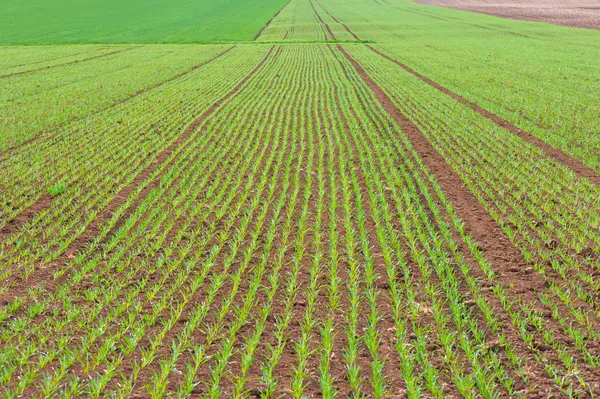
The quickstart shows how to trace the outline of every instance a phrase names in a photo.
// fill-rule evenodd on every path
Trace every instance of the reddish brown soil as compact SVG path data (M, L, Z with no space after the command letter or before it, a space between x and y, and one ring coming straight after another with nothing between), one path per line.
M28 220L30 220L38 213L50 207L52 203L52 196L47 193L43 194L26 209L14 218L8 221L0 230L0 242L7 236L16 232L22 228Z
M331 40L336 40L336 36L335 35L331 30L328 24L324 22L324 21L317 11L315 7L314 6L314 2L312 1L310 1L311 6L316 16L320 22L325 28L329 35Z
M519 136L531 144L539 148L556 161L565 165L570 168L581 177L589 179L595 184L600 186L600 176L592 169L581 162L564 153L562 150L554 148L542 140L518 128L514 125L491 112L455 93L414 70L406 65L380 51L366 43L367 48L379 55L394 63L413 75L417 77L443 93L462 103L467 105L476 112L504 128ZM348 26L337 19L319 3L317 2L324 11L335 21L346 29L356 40L361 40ZM321 20L323 24L327 25Z
M133 181L123 188L105 208L99 212L96 218L77 239L72 242L62 255L53 265L57 265L65 262L76 253L84 249L87 244L98 234L99 227L110 219L117 208L125 203L130 194L159 168L163 169L158 173L163 173L174 163L172 159L166 166L162 166L172 153L187 145L186 141L193 133L202 134L202 122L212 114L218 111L223 103L234 97L239 90L257 73L272 55L276 47L272 46L260 62L233 88L226 94L218 100L207 110L190 124L183 133L179 136L165 149L144 169L135 177ZM65 275L58 280L52 278L53 266L42 269L37 268L27 281L20 284L4 296L8 298L25 294L28 288L41 283L50 290L55 289L58 284L66 279ZM118 221L125 220L134 210L136 203L147 194L149 190L157 184L157 179L152 179L145 187L130 207L124 213ZM158 364L154 364L146 370L151 373L159 371ZM34 389L25 392L26 397L34 395ZM80 372L81 367L77 366L71 370L76 374ZM141 381L140 389L150 380L146 378ZM115 226L108 234L116 231ZM143 394L138 397L148 397Z
M350 30L348 26L340 21L318 2L319 1L314 0L335 22L343 26L347 32L348 32L358 41L362 40L354 33L354 32ZM328 30L330 30L328 26L323 21L321 18L319 18L322 23L326 25Z
M595 29L600 29L600 3L595 0L414 0L422 4L439 6L492 15L511 19L535 21L582 28Z
M306 191L307 195L300 193L295 208L300 208L297 204L306 202L308 213L307 219L308 233L303 237L306 253L300 261L301 266L296 286L298 296L290 295L293 311L289 326L285 330L285 351L276 366L275 374L279 379L279 392L284 397L292 396L289 390L290 378L296 365L295 344L301 333L303 323L303 315L308 305L305 297L301 295L310 283L310 269L314 256L319 250L315 243L316 229L326 233L329 223L334 222L334 228L341 233L343 228L342 200L338 202L332 213L325 212L318 217L319 204L323 204L323 209L327 209L332 197L340 194L341 186L335 187L340 171L337 167L338 158L347 158L346 173L356 178L356 184L351 195L351 202L356 211L350 214L365 213L364 222L366 240L367 244L356 249L360 264L364 264L368 258L367 253L371 254L375 271L377 275L373 283L379 292L377 307L382 319L377 322L377 329L381 337L381 345L376 353L387 361L382 371L391 397L404 397L406 389L398 371L400 365L395 352L394 325L391 315L397 310L392 308L385 291L390 289L390 285L386 281L386 265L384 261L384 250L377 234L378 225L373 216L374 202L378 202L377 193L370 191L369 171L381 171L384 167L377 162L365 162L357 155L376 150L374 144L378 137L384 138L383 133L362 143L355 137L361 135L352 130L350 120L342 111L342 104L338 95L338 87L333 86L335 103L333 110L337 109L339 113L338 117L344 137L348 137L347 148L343 145L329 146L328 135L338 134L327 128L335 125L326 119L332 115L323 115L310 114L304 120L311 118L323 122L323 125L303 126L302 131L308 132L305 140L312 140L317 153L310 156L298 153L291 155L289 146L282 159L295 156L294 164L302 166L298 183L296 187ZM337 45L338 54L333 46L328 46L340 63L348 81L354 83L356 91L364 89L363 82L372 92L373 96L361 97L358 107L367 108L378 102L409 139L415 152L390 155L399 157L406 156L417 162L421 160L451 203L456 214L465 222L467 234L473 237L478 244L479 249L489 261L498 276L497 284L504 286L513 285L510 292L531 303L538 302L538 293L546 289L544 279L532 270L525 261L521 253L511 242L487 210L464 184L459 175L448 165L443 157L413 122L397 108L388 96L366 72L362 66L347 52L342 45ZM58 262L64 262L69 257L85 248L89 241L97 236L99 228L110 220L116 209L122 208L132 193L143 186L141 193L127 208L115 226L106 235L111 236L136 208L140 202L157 183L155 176L160 176L174 164L174 159L181 155L177 153L190 144L188 140L201 135L208 129L203 122L214 114L220 112L224 103L239 94L246 84L263 66L271 57L278 56L282 46L276 48L272 46L263 59L233 88L196 119L177 137L153 159L149 165L141 170L134 179L118 192L112 201L98 213L97 217L77 239L67 248ZM457 230L453 230L454 240L459 243L459 251L473 267L472 273L479 281L485 298L497 312L502 325L502 330L517 353L526 359L525 366L531 379L527 387L517 379L516 391L526 397L551 397L554 381L546 375L542 364L538 362L531 356L534 351L546 352L553 363L558 363L555 348L538 346L533 350L525 345L491 289L491 285L484 274L477 267L471 251L460 238ZM249 397L261 397L266 387L262 386L260 380L261 373L259 360L263 360L269 345L277 345L274 335L277 318L284 313L286 294L284 287L293 261L294 249L290 246L285 252L285 259L280 273L282 277L275 296L271 314L266 320L266 327L257 351L257 359L250 370L249 381L246 385ZM229 311L221 321L215 310L226 301L232 287L232 280L226 280L215 297L207 318L209 324L213 323L223 330L231 326L235 317L235 308L243 306L244 300L249 293L249 283L247 279L259 260L257 251L248 262L248 266L238 291L235 295ZM337 334L333 345L335 357L329 369L335 379L335 385L341 398L360 393L351 391L342 360L343 350L348 341L339 328L347 321L343 313L331 314L336 324ZM249 323L235 331L236 344L235 349L229 361L225 379L220 382L221 396L226 397L232 392L233 380L227 377L237 376L241 367L240 363L241 355L238 351L243 350L241 343L253 333L253 323L258 316L253 316ZM407 71L460 102L471 106L474 110L503 127L533 143L537 140L525 134L509 123L478 107L404 65L369 46L372 51L387 59L396 63ZM318 381L319 353L315 352L308 356L306 387L303 391L307 397L322 397ZM215 357L206 360L197 375L201 384L194 389L193 396L206 395L205 386L210 377L210 367L216 363L216 352L220 349L218 340L207 346L207 353ZM190 308L201 306L207 294L202 290L198 290L193 296L188 306L173 328L168 332L163 342L170 342L182 329L188 318ZM282 170L279 170L279 179L273 180L277 185L268 197L264 194L271 188L263 186L262 191L252 194L265 200L268 205L267 216L273 216L274 198L284 197L288 202L282 209L288 208L290 199L289 192L283 193L280 185ZM142 398L149 397L144 388L145 384L149 382L152 375L160 371L159 363L155 361L142 371L133 392L130 397ZM142 349L147 347L148 339L162 328L161 322L148 328L146 336L133 354L126 358L119 370L130 374L133 360L137 360ZM52 266L44 271L36 271L24 286L16 288L11 294L23 294L27 285L39 281L55 284L60 281L53 281L51 273ZM318 308L327 303L327 275L319 275L317 285L317 315L324 318L329 314L318 312ZM184 370L184 361L190 361L190 354L186 351L169 377L170 384L168 389L171 393L182 382L180 370ZM426 347L435 368L444 370L444 366L440 360L439 345L436 338L432 338ZM432 214L434 202L439 205L441 198L437 196L430 202L425 199L426 183L419 187L419 197L427 213L429 219L436 220ZM363 349L358 360L363 374L368 378L373 359L372 354ZM348 307L348 275L341 266L340 271L341 284L340 289L343 297L341 309ZM319 163L329 165L330 161L333 167L324 169L324 179L323 198L319 199L317 168ZM448 397L457 397L461 395L451 381L443 374L438 381L447 386L445 393ZM548 313L548 326L556 332L555 339L562 344L568 343L568 338L560 333L561 329ZM554 150L542 142L536 144L546 150L549 154L562 162L577 162ZM258 242L265 236L267 225L258 226L255 219L248 225L248 232L256 229L258 238L252 238ZM598 377L594 371L582 366L582 374L588 383L598 383ZM436 323L429 310L416 323L421 327ZM361 304L360 331L366 324L368 310L364 300ZM193 333L193 342L206 343L206 333L200 329ZM224 271L222 263L226 254L222 252L217 259L215 273ZM493 340L494 334L486 329L486 342L491 346L500 346L498 342ZM467 303L473 311L474 317L481 320L482 316L473 301L469 299ZM408 259L411 274L418 276L419 270L414 259ZM313 336L309 338L313 349L318 341L318 327L312 327ZM256 162L272 174L274 172L273 164L260 160ZM422 283L416 282L417 300L422 303L420 296L425 296ZM316 15L333 40L335 37L329 26L320 17L313 5ZM81 368L78 363L68 372L78 376L85 376ZM238 254L242 253L251 243L247 235L240 245ZM270 142L265 149L265 157L278 150ZM265 292L260 291L255 300L257 304L264 304ZM238 217L232 216L229 230L233 231L237 227ZM269 264L273 263L278 245L274 246L269 254ZM277 225L282 225L288 214L283 211L278 217ZM356 232L360 231L359 220L356 216L351 223ZM448 212L442 210L442 217L448 225L452 225ZM344 241L340 239L337 246L342 257L347 256L342 245ZM570 165L581 174L589 173L576 163ZM227 272L232 273L241 265L239 258ZM173 296L175 304L181 299L178 295L184 293L184 289L178 290ZM439 286L439 276L434 273L430 278L434 285ZM388 222L400 236L401 228L393 224L398 221L392 220ZM464 285L459 288L466 298L470 298L469 291ZM364 396L371 396L371 390L366 379ZM245 171L232 167L224 173L243 173ZM31 388L22 396L29 397L34 395L37 388ZM323 159L319 159L318 151L323 145L326 149ZM168 347L162 347L158 353L162 356L168 356ZM381 202L393 202L391 196L382 195ZM149 300L144 305L144 312L149 314L151 304ZM255 112L254 119L247 126L255 126L259 113ZM298 209L289 214L290 219L296 221ZM326 234L320 239L323 246L329 245ZM59 365L55 359L47 368L57 369ZM283 230L278 230L276 244L282 239ZM250 218L255 218L259 208L253 208ZM261 286L265 287L271 282L263 277ZM111 380L111 388L116 389L117 379ZM359 38L345 25L340 24L357 39ZM508 391L501 390L500 397L508 397ZM181 182L176 179L171 186L175 189ZM248 197L241 209L246 209L250 203ZM223 160L222 167L227 168L230 160ZM414 172L424 176L424 172L418 167ZM199 155L191 156L190 163L194 163ZM441 224L436 224L433 230L441 231ZM300 119L300 106L296 111L296 119ZM292 229L288 234L292 236L299 232ZM170 242L173 233L169 232L168 239L164 242ZM400 142L395 135L390 142ZM169 312L164 312L160 317L167 318ZM218 224L215 231L221 231L222 225ZM392 169L396 166L391 162L388 168ZM153 282L160 276L152 275ZM467 364L466 373L472 372ZM181 228L177 220L175 229ZM169 285L173 282L169 279L165 282ZM310 161L303 162L305 155ZM273 116L269 114L267 118L272 120ZM577 357L576 361L581 362L581 357ZM339 22L323 8L335 21ZM340 148L345 154L340 156ZM532 392L527 391L529 387L533 388ZM288 129L293 125L289 121ZM107 336L111 332L102 332ZM414 339L414 333L408 339ZM593 173L592 179L598 177ZM211 247L212 241L206 247ZM24 216L31 217L25 212ZM395 126L394 131L399 132ZM236 154L231 154L232 159Z

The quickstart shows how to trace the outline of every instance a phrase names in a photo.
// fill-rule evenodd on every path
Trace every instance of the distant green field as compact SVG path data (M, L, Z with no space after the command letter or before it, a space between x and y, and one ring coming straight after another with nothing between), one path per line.
M108 43L184 43L241 40L251 40L270 18L285 4L286 0L136 0L65 0L60 2L37 0L0 0L2 15L0 19L0 44L7 44Z

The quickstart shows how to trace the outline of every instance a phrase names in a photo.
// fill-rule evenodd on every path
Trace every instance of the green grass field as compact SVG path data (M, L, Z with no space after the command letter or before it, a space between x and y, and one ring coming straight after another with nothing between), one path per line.
M17 24L1 41L44 42L45 46L0 46L0 398L413 398L589 398L600 394L600 32L519 21L415 4L408 0L292 0L288 2L188 3L136 7L78 4L80 17L64 32L59 22ZM32 12L22 4L9 10L9 15L73 15L66 7Z
M83 0L67 0L58 2L34 0L15 1L11 0L1 0L0 7L2 14L0 21L0 44L39 44L104 43L197 43L219 41L235 41L252 40L263 25L285 4L286 0L147 0Z

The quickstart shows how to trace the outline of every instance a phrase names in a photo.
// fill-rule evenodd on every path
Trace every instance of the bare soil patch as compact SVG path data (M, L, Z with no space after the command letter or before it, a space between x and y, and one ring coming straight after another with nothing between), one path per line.
M600 29L600 6L596 0L414 0L418 3L476 12L506 18L550 23L560 25L592 29Z

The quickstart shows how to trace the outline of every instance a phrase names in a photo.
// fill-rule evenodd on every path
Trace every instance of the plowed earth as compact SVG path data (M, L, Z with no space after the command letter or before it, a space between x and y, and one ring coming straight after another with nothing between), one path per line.
M414 0L420 4L433 5L492 15L507 18L543 22L567 26L594 29L600 29L600 3L593 0Z

